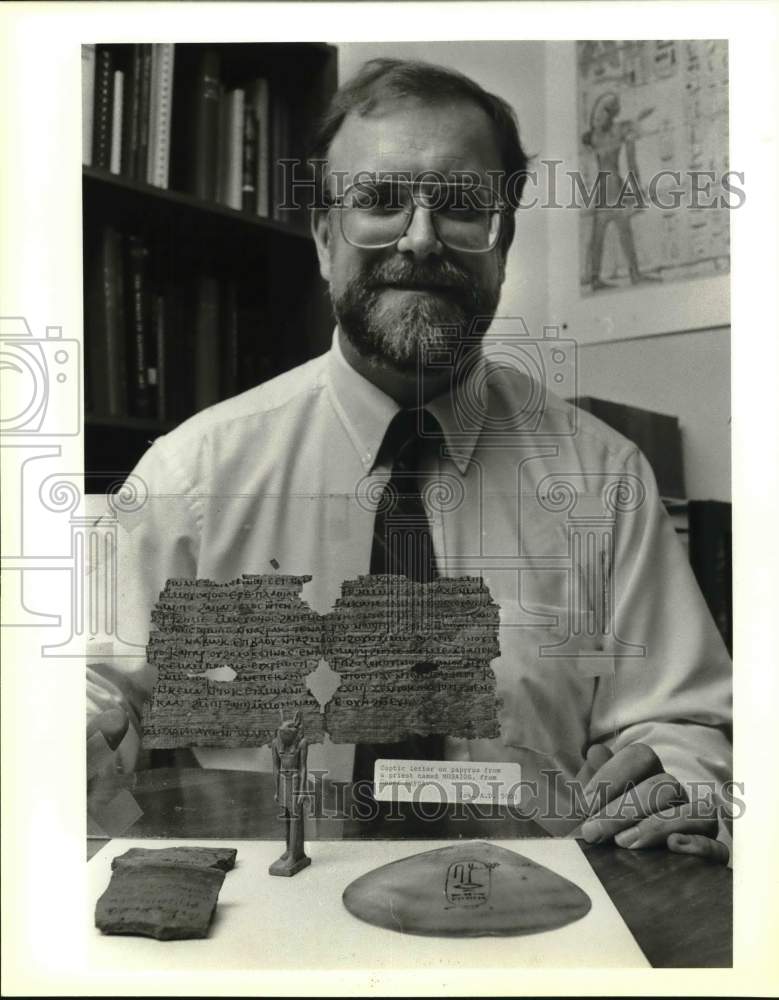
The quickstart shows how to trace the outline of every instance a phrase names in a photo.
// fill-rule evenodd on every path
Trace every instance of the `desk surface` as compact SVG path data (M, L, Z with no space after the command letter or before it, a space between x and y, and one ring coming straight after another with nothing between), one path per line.
M732 965L732 873L728 868L663 850L629 851L612 845L588 845L582 841L579 845L649 962L656 967L728 967ZM122 836L134 838L177 838L282 840L284 835L271 790L271 775L256 772L161 768L130 775L127 786L144 813ZM429 838L448 840L459 838L510 839L545 836L535 823L504 813L486 819L467 814L462 808L449 808L436 822L420 823L407 818L366 825L347 819L349 787L324 785L318 792L314 819L306 820L306 840ZM102 842L90 841L90 854L96 853Z

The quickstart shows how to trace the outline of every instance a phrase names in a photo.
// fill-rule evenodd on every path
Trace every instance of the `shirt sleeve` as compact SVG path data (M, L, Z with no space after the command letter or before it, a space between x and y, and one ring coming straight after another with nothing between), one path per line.
M153 669L146 661L145 648L148 642L151 612L169 578L196 578L199 529L196 488L161 438L146 453L131 474L133 492L141 498L134 510L119 512L116 561L117 610L115 634L108 638L114 654L90 667L88 690L88 719L106 709L118 706L128 712L132 724L119 749L125 767L133 767L140 745L140 720L143 703L149 697L155 678Z
M614 655L614 674L598 677L590 724L591 742L604 742L614 752L639 741L652 747L666 771L683 785L692 799L697 797L696 781L716 790L731 776L731 750L730 739L732 669L728 653L697 584L686 554L658 495L654 475L646 459L636 448L628 456L623 466L630 485L624 495L635 494L616 515L613 565L613 613L605 647Z

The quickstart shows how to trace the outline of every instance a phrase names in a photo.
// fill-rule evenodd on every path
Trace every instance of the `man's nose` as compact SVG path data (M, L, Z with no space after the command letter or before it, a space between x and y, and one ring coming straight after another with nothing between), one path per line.
M431 209L416 204L412 218L406 231L397 244L397 251L402 252L410 252L420 259L426 258L434 254L441 254L443 247L435 231Z

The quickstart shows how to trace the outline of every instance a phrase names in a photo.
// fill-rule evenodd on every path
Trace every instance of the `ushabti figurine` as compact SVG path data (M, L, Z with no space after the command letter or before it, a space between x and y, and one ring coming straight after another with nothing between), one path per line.
M293 718L282 722L271 745L272 751L275 792L274 799L283 807L286 824L286 851L268 868L271 875L292 876L310 864L311 860L304 852L304 819L301 792L306 787L308 743L301 731L301 714L298 710Z

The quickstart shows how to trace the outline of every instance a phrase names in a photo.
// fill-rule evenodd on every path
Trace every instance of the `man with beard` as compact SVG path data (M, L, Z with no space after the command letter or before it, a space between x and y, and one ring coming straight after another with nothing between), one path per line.
M331 352L257 388L203 412L154 444L135 471L149 485L150 499L122 543L122 636L146 643L150 610L168 578L206 578L223 584L246 573L278 572L312 577L304 596L313 609L324 615L340 595L341 583L369 572L401 573L426 581L439 576L482 575L501 611L501 656L492 663L498 683L500 736L494 739L444 739L404 746L311 745L311 770L325 768L332 778L368 777L376 755L518 762L526 779L554 770L599 789L583 836L632 848L667 844L671 849L726 859L727 847L711 838L717 821L694 812L696 781L717 788L729 777L730 676L728 658L660 502L647 461L629 441L532 383L525 371L491 364L481 342L498 307L526 159L509 105L456 72L420 63L375 59L336 94L319 134L322 202L312 214L313 234L337 323ZM381 538L379 497L404 464L421 484L404 499L430 526L420 532L419 566L398 562ZM566 510L558 503L560 478L587 504L611 490L614 550L571 553ZM134 722L152 684L151 671L139 665L94 670L90 679L92 725L128 707ZM203 765L271 768L265 750L198 750ZM422 485L438 480L452 484L457 502L436 508Z

